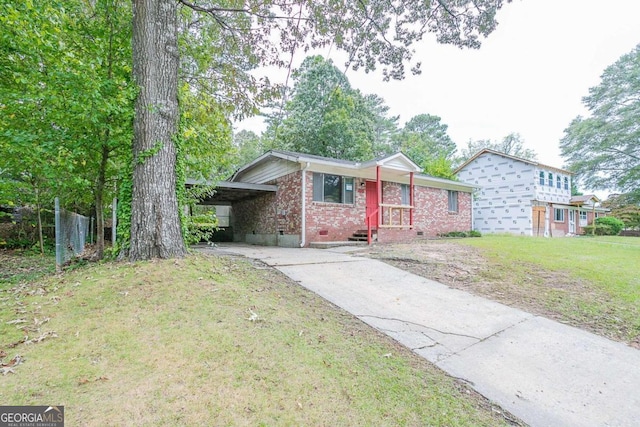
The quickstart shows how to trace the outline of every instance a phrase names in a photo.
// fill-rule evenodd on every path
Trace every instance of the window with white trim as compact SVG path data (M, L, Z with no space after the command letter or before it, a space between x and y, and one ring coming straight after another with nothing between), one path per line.
M448 190L448 211L457 213L458 211L458 191L456 191Z
M313 173L313 200L321 202L331 203L354 204L354 179L350 177L345 177L337 175L333 175L320 173Z
M541 186L544 186L545 184L545 175L544 171L540 171L539 174L539 182Z
M556 177L556 185L557 189L561 189L562 187L562 183L561 178L558 174Z
M569 190L569 181L568 177L565 177L564 180L564 190Z
M550 171L548 174L548 185L549 187L553 187L554 184L553 179L553 175Z
M410 186L407 184L401 184L401 204L406 205L410 205Z
M557 222L565 222L565 214L564 216L565 210L563 209L554 208L554 221Z

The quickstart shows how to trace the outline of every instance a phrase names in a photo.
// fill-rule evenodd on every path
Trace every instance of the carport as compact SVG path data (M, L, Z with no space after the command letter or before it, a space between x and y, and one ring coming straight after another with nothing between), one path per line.
M235 240L233 235L234 221L233 214L234 204L243 201L249 200L269 194L275 194L278 185L257 184L238 182L221 181L208 193L200 197L197 205L211 206L215 206L220 228L214 235L214 241L230 241ZM188 189L204 184L200 181L188 179L185 185Z
M270 193L275 193L277 189L277 185L257 184L238 182L220 181L210 193L202 197L198 204L205 205L221 205L232 206L236 202L252 199ZM195 180L188 179L185 186L189 188L204 184Z

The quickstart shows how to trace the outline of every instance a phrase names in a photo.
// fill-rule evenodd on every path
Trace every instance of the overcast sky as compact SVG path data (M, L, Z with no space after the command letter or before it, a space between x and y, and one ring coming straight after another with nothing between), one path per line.
M597 85L605 68L640 43L640 0L514 0L498 13L499 27L484 41L480 50L466 50L437 44L432 37L427 37L416 48L416 59L422 61L422 75L410 76L399 82L383 82L380 73L367 74L350 70L346 74L351 84L366 94L375 93L385 99L392 115L399 115L401 125L416 115L424 113L440 116L449 127L449 134L459 147L464 147L468 140L489 139L498 140L512 132L520 133L528 147L536 151L540 162L559 167L564 165L558 146L564 130L575 116L587 114L581 101L590 87ZM255 118L237 125L235 130L246 129L261 131L261 119ZM328 51L319 53L332 58L339 69L343 64L340 54Z

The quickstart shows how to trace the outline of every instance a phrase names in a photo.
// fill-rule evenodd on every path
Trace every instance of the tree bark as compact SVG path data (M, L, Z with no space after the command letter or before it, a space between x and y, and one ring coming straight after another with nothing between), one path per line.
M133 75L139 90L135 106L133 153L134 166L131 223L131 243L129 257L132 261L144 259L181 257L187 254L181 230L176 191L176 149L173 139L177 131L178 113L178 70L179 60L177 44L177 2L173 0L133 0Z

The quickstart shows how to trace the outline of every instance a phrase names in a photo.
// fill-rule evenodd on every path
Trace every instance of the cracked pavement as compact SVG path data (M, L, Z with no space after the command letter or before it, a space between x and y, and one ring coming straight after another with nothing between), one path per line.
M212 252L237 254L262 261L404 345L450 374L471 384L476 390L532 426L637 426L640 419L640 351L617 342L464 292L412 274L376 260L351 255L346 247L325 250L251 246L234 244L205 249Z

